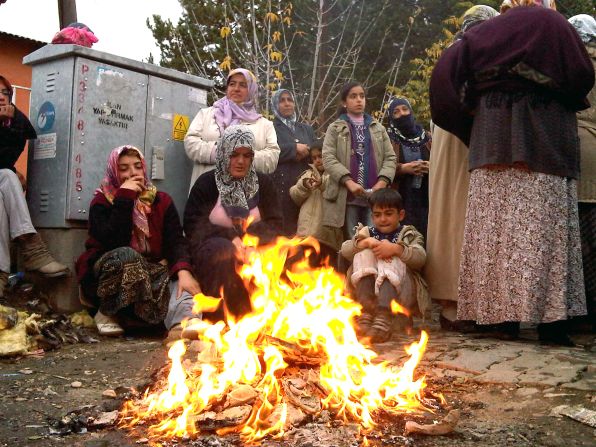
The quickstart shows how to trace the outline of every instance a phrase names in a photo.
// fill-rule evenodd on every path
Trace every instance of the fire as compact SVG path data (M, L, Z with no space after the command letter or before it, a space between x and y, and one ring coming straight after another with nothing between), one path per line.
M292 424L292 408L298 406L306 413L315 414L323 409L328 409L335 418L359 423L365 433L375 426L375 415L382 411L392 414L408 413L424 408L422 393L425 387L424 376L414 380L416 366L424 353L428 337L423 330L420 340L405 348L410 358L399 368L386 362L374 362L378 354L358 341L352 325L353 318L360 314L360 306L345 295L343 278L328 267L313 270L304 259L284 273L285 259L302 241L281 238L273 245L256 250L258 240L245 236L244 244L254 248L248 253L249 261L240 270L241 277L250 285L253 312L235 321L229 315L228 324L196 321L191 326L199 335L204 348L192 362L182 360L187 348L183 341L176 342L169 351L171 366L167 381L159 384L137 401L128 401L121 412L121 426L148 425L149 435L155 438L193 437L199 434L201 418L218 411L240 403L240 410L233 412L237 425L219 429L218 434L237 431L245 442L256 442L265 437L281 437ZM310 363L306 380L292 378L298 369L291 365L292 355L298 355L302 362ZM197 294L194 308L212 311L219 303L219 299ZM293 401L285 396L290 388L296 391L304 403ZM239 389L256 391L255 396L243 395Z
M409 310L402 306L396 301L392 300L390 304L391 308L391 312L395 315L400 314L402 314L408 317L412 316L411 315L409 311Z

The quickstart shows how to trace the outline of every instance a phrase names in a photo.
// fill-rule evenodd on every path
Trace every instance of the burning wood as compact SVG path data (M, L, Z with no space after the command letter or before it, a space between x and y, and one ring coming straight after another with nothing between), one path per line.
M374 362L378 354L358 341L352 325L354 317L360 314L360 306L344 295L342 278L330 268L311 269L305 260L282 274L287 252L301 242L295 240L279 239L275 245L252 252L250 262L242 267L240 274L248 282L257 286L251 297L253 312L238 321L211 323L198 321L190 328L198 334L204 349L194 359L181 361L187 350L183 341L176 342L169 351L171 366L166 380L159 382L139 400L127 402L121 412L121 425L130 428L141 424L147 426L148 436L161 439L198 436L202 432L215 430L222 435L231 431L238 433L244 442L255 442L267 437L280 438L288 430L326 413L336 420L357 423L364 434L375 426L375 419L379 414L400 415L428 408L422 395L425 385L423 377L414 379L415 369L425 349L428 334L422 332L420 340L405 348L409 358L400 369L385 362ZM207 296L196 297L194 310L201 310L201 305L214 305ZM257 247L256 241L245 238L244 244Z

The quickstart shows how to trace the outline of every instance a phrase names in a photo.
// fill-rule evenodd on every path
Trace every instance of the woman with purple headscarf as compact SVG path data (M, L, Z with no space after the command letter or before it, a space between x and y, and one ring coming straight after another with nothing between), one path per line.
M257 172L268 174L273 173L277 166L280 151L273 123L257 112L258 96L258 88L257 81L253 73L245 69L239 68L231 71L228 75L226 85L226 96L216 101L212 107L201 109L193 120L184 141L185 150L188 156L194 163L190 187L192 187L199 176L215 167L217 143L228 126L242 124L248 126L255 138L254 154L254 166Z

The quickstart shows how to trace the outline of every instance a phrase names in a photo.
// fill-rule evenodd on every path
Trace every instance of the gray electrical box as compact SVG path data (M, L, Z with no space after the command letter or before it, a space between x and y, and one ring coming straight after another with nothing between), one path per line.
M206 106L207 92L213 85L211 81L154 65L135 61L75 45L48 45L25 57L24 63L32 66L31 119L39 137L30 148L28 168L28 199L32 221L37 228L64 228L81 227L87 219L90 202L104 175L108 155L113 148L128 144L138 147L145 155L149 175L159 190L167 192L173 197L180 214L184 210L193 163L186 157L183 146L183 139L190 122L199 109Z
M32 220L54 257L74 271L74 262L83 251L90 203L104 175L108 156L113 148L124 145L134 145L144 153L149 176L158 189L171 195L181 215L186 202L193 164L186 156L182 142L190 123L198 111L206 106L208 90L214 85L211 81L154 65L135 61L75 45L47 45L24 58L24 63L32 66L32 82L30 119L38 134L37 140L29 147L27 199ZM42 286L54 310L70 312L80 308L78 285L75 277L47 282Z

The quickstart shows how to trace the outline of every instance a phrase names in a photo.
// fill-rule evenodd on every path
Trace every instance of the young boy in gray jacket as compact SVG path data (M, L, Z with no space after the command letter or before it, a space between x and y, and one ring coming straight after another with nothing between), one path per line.
M386 342L390 337L393 318L391 308L392 300L400 306L404 314L425 316L431 306L426 283L421 274L426 258L423 236L412 225L400 225L405 216L401 195L393 189L385 188L373 193L369 199L371 209L373 226L358 225L353 239L344 242L341 248L341 255L353 263L348 275L355 292L355 298L363 306L362 313L357 322L359 335L370 336L372 342Z

